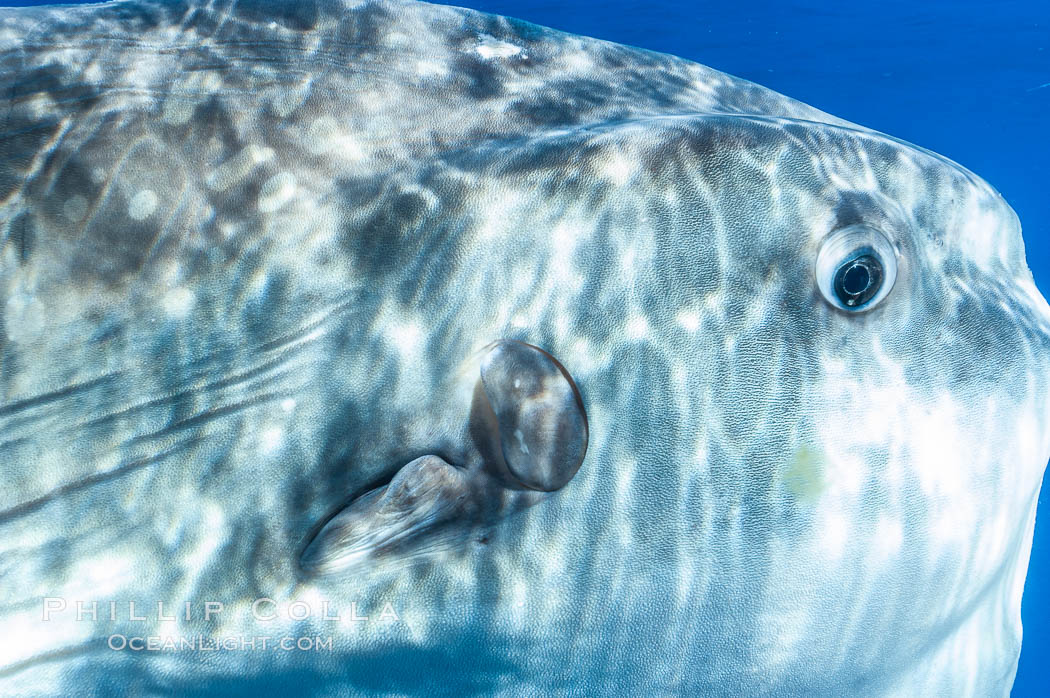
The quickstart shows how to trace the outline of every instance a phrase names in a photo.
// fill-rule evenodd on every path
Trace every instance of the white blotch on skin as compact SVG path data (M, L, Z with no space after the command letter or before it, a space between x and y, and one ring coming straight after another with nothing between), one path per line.
M529 620L535 617L526 610L526 601L529 597L528 586L524 581L517 579L510 584L509 595L508 593L510 603L505 612L510 614L514 627L519 628L525 627Z
M168 315L178 318L184 317L188 314L194 303L195 299L193 292L183 286L169 290L163 300L163 306Z
M496 58L508 58L522 54L522 47L506 42L501 41L491 36L483 35L476 51L483 59L488 60Z
M695 332L699 327L699 316L695 311L685 310L678 314L677 319L680 326L685 330L689 332Z
M416 72L422 77L437 77L447 75L448 69L446 65L432 60L419 60L416 65Z
M133 577L134 571L134 562L128 557L117 552L109 551L97 557L92 556L78 562L72 571L76 575L70 578L78 580L85 590L90 589L92 593L96 592L104 595L113 594L123 589L127 580Z
M637 171L636 164L623 155L618 153L614 153L603 163L603 172L613 185L621 185L625 184L634 176Z
M826 510L821 513L816 530L815 540L816 546L827 560L834 561L841 558L849 542L852 525L852 521L839 510Z
M295 176L288 172L281 172L268 179L261 187L258 204L259 212L266 213L276 211L290 201L295 195L297 186Z
M364 159L366 154L361 144L351 136L330 116L320 116L307 128L305 136L307 149L314 155L322 155L330 153L343 156L345 159L353 161Z
M265 454L269 454L277 450L283 444L283 430L278 427L271 427L262 432L260 439L260 445L261 451Z
M49 95L41 93L29 97L23 104L35 118L42 119L46 118L55 112L55 102Z
M211 559L215 551L228 536L228 526L224 512L224 508L215 501L206 499L200 502L198 506L198 519L196 528L198 532L196 545L183 548L187 551L182 555L180 561L185 570L200 570Z
M969 543L969 533L978 527L979 516L973 500L959 503L954 503L949 507L941 507L935 516L931 515L932 524L930 528L931 532L930 538L941 546L949 546L954 545L963 548Z
M16 290L8 299L4 309L2 326L7 339L13 341L31 341L46 328L46 321L49 316L42 304L35 295Z
M637 255L636 251L633 247L629 247L622 252L620 260L620 265L625 274L633 275L635 268L635 260Z
M483 215L478 222L477 231L480 239L488 239L503 235L512 228L518 215L517 210L521 204L521 195L515 192L509 191L490 195L486 197L485 205L481 210Z
M647 319L643 316L638 315L631 318L628 322L626 328L626 333L629 338L634 339L640 339L645 337L649 332L649 325Z
M103 78L103 73L102 68L98 61L93 61L83 70L83 79L87 82L97 84L101 82Z
M422 336L422 331L418 324L410 320L404 322L392 325L389 330L389 335L392 342L399 350L403 356L414 356L420 347Z
M520 450L527 455L529 452L528 448L524 441L524 437L522 431L519 429L514 431L514 435L518 442Z
M296 405L296 400L289 398L282 401L280 405L281 408L284 412L289 413L295 409Z
M583 284L583 275L575 273L575 251L578 240L584 236L586 227L575 222L562 222L555 226L551 233L552 258L550 268L550 277L567 288L578 289Z
M135 220L143 220L151 215L155 211L158 201L157 195L151 189L143 189L136 193L131 199L129 203L128 215Z
M594 61L590 55L583 50L566 53L562 58L565 69L569 72L590 73L594 68Z
M899 520L884 515L880 517L876 525L873 541L877 559L881 562L898 553L903 541L903 529Z

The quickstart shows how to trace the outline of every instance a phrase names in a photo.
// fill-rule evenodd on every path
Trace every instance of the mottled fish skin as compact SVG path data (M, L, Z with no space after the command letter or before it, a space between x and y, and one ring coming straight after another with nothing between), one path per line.
M0 694L24 695L297 693L487 695L619 694L760 695L1008 695L1021 641L1020 604L1041 477L1046 463L1050 313L1027 268L1018 219L995 189L946 159L692 62L467 10L409 2L117 2L95 6L0 9ZM480 351L503 338L542 348L572 375L586 410L589 439L583 464L567 486L488 528L426 538L408 553L345 576L316 577L304 572L304 546L347 503L414 462L461 465ZM881 230L897 251L897 283L872 311L844 313L822 297L814 271L822 240L854 224ZM115 651L111 637L333 638L325 650ZM254 600L273 599L278 618L256 620ZM45 622L42 608L51 596L68 604ZM290 619L291 602L308 604L306 619ZM205 621L205 601L225 606Z

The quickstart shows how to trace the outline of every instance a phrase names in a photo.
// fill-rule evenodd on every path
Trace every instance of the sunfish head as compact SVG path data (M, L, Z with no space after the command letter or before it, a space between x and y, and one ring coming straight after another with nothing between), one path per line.
M860 127L795 118L705 114L636 119L471 150L423 176L424 186L468 209L470 222L455 254L462 265L449 289L459 298L442 317L476 339L507 335L541 346L564 365L579 387L590 428L586 460L573 479L546 502L502 521L483 553L458 562L440 537L419 539L438 546L419 577L392 583L427 635L445 636L460 602L472 608L471 628L489 646L514 645L528 664L549 652L596 686L675 684L696 693L751 692L761 684L776 693L832 694L847 680L867 694L993 692L1009 685L1019 652L1021 595L1042 471L1050 453L1046 434L1050 317L1025 262L1018 218L997 192L972 173L935 154ZM344 602L379 565L314 583ZM309 564L340 561L322 539L308 553ZM654 652L649 674L628 661ZM409 580L436 595L411 596ZM466 299L489 298L482 309Z
M875 132L838 123L751 115L681 115L608 124L475 151L449 166L469 193L472 227L461 250L463 266L488 271L458 276L459 294L490 297L479 332L514 335L542 346L564 364L580 388L590 424L589 454L574 480L547 503L504 521L495 550L470 564L469 586L486 590L486 642L516 644L542 625L544 653L576 664L595 686L674 684L695 693L834 693L846 682L864 693L985 694L1010 686L1020 647L1020 603L1041 476L1048 456L1047 419L1050 315L1026 265L1018 218L997 192L975 175L942 157ZM647 673L628 659L650 656Z

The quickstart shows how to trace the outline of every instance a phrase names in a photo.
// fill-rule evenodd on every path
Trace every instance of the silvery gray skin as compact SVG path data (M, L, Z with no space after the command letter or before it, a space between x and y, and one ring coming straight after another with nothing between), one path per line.
M407 2L135 2L0 11L0 681L8 694L214 694L283 690L317 695L393 693L795 695L1007 695L1022 639L1019 610L1040 480L1046 462L1050 313L1026 266L1018 218L993 188L948 160L695 63L471 11ZM283 637L315 648L276 647Z

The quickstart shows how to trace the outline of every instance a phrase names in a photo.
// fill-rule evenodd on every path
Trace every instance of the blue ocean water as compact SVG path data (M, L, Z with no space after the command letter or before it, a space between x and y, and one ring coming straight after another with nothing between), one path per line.
M1003 0L993 3L970 0L884 0L878 3L844 3L837 0L796 0L720 2L677 0L615 0L608 2L566 2L562 0L464 0L454 3L485 11L509 15L568 31L675 54L756 82L841 117L897 136L942 154L970 168L996 186L1017 211L1024 226L1028 260L1043 295L1050 293L1050 208L1045 190L1050 178L1050 132L1046 116L1050 111L1050 4L1043 0ZM1023 603L1024 642L1013 695L1017 697L1050 695L1045 664L1050 656L1050 601L1043 591L1050 583L1050 492L1044 486ZM0 0L1 5L44 4L33 0Z

